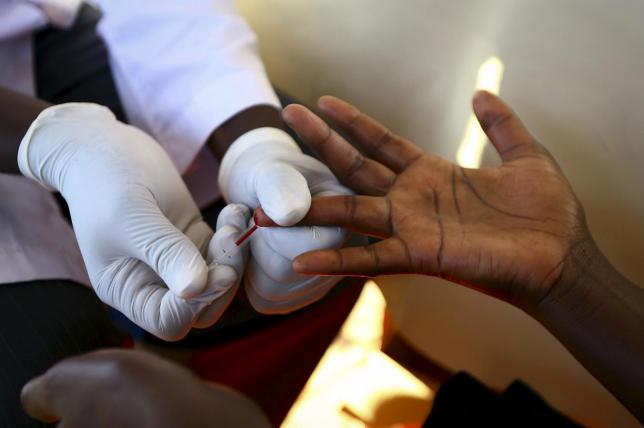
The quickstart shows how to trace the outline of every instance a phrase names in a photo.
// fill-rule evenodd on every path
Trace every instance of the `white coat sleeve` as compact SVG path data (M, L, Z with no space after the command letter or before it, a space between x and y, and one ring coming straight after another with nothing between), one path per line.
M256 36L246 22L236 11L233 0L100 0L96 2L104 14L98 29L109 50L111 66L124 107L131 123L153 135L166 149L179 171L185 172L212 132L226 120L248 107L265 104L279 107L279 102L267 77L258 52Z

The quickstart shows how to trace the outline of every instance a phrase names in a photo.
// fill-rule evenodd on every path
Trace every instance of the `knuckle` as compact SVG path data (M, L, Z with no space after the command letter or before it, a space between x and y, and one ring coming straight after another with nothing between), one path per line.
M357 206L357 199L353 196L344 196L344 202L345 210L349 224L353 224L356 220Z
M352 155L352 159L351 163L348 168L343 175L342 179L349 180L354 177L357 172L361 170L365 163L365 158L360 152L356 151Z
M320 136L318 140L314 145L315 146L319 148L323 148L329 141L333 135L333 131L329 125L322 121L321 122L322 129L320 131Z

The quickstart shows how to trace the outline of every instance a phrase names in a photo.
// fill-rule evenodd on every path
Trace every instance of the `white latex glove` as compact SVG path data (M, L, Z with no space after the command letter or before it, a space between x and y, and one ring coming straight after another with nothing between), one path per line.
M260 128L248 132L237 139L228 150L222 161L219 174L219 185L227 201L244 204L254 209L260 205L271 219L281 226L290 226L302 219L309 210L312 196L326 196L350 194L350 190L340 184L328 167L316 159L302 153L294 140L285 132L276 128ZM306 227L278 228L261 228L251 237L251 258L244 276L245 286L250 302L257 311L264 313L285 313L298 309L323 297L340 278L334 277L313 277L294 273L291 267L292 260L301 253L317 249L342 247L349 235L344 229L331 227Z
M165 152L150 136L135 128L119 122L108 109L94 104L71 103L51 107L43 111L30 127L20 145L18 161L22 173L49 188L60 191L68 203L77 240L93 287L101 300L117 309L142 328L163 339L174 340L184 337L192 326L204 327L215 322L230 301L239 284L246 257L243 251L225 255L219 250L238 236L249 219L249 209L239 205L227 207L220 216L215 236L203 219L176 169Z

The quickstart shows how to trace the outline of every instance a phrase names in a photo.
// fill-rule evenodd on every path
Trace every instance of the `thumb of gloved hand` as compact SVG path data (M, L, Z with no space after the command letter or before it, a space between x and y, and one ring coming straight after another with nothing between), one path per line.
M260 205L268 216L277 224L283 226L291 226L300 221L307 213L311 204L311 196L308 184L305 178L297 169L283 162L266 162L258 167L257 174L261 179L257 181L256 190Z
M230 202L241 203L253 209L261 205L265 212L279 225L290 226L302 219L310 207L311 195L306 175L302 173L302 162L309 163L314 160L303 155L294 140L284 131L274 128L260 128L248 132L236 140L223 158L219 173L219 183L225 199Z

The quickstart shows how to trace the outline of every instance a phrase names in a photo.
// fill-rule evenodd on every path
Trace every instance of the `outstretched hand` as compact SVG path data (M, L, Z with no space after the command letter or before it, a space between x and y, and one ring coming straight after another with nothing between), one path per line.
M565 273L572 249L589 238L582 208L554 159L530 134L512 110L501 99L487 92L478 92L473 99L473 109L483 129L502 158L503 164L497 168L467 169L428 153L392 132L351 105L337 98L326 96L319 99L319 108L329 121L355 144L358 150L313 113L301 105L289 105L283 112L284 119L332 170L343 183L357 192L358 196L335 196L314 199L310 211L300 224L339 225L383 240L367 246L315 251L301 255L294 260L293 267L296 272L313 274L366 276L401 273L418 273L439 276L466 285L528 309L543 299ZM270 219L260 213L258 220L260 225L271 225Z

